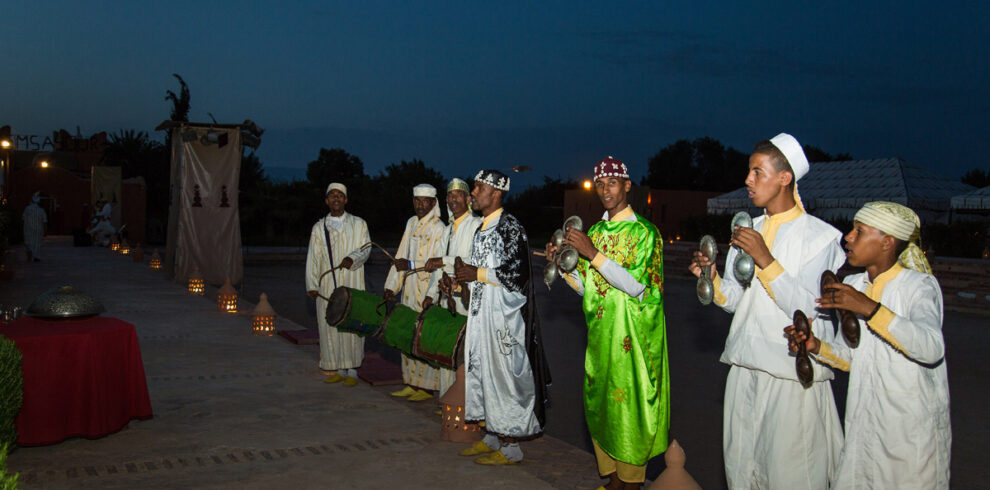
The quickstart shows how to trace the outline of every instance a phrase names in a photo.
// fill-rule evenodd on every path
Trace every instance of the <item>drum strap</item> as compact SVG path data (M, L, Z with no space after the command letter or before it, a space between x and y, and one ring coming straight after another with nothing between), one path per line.
M328 254L329 264L334 283L334 289L338 288L335 272L335 265L330 239L329 231L326 224L326 218L323 222L323 227L325 235L325 240Z

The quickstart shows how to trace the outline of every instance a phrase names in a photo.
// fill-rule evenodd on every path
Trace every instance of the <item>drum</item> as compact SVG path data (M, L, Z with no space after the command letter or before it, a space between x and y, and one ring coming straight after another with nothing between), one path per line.
M395 348L407 355L415 357L412 352L412 343L416 324L419 313L411 308L402 304L398 304L392 308L386 316L382 325L381 339L385 344Z
M417 323L412 344L412 351L413 355L442 368L455 369L463 362L463 342L467 320L466 316L458 314L451 315L450 311L438 306L431 306L423 314Z
M378 335L384 318L384 307L377 311L377 307L382 301L382 297L362 290L342 286L335 289L329 299L325 317L328 324L342 331L354 333L363 337ZM382 311L381 315L378 311Z

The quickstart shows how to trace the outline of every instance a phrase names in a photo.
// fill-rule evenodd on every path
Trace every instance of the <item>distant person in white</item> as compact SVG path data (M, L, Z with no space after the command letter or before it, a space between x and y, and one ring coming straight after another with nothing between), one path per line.
M27 262L40 262L41 248L47 225L47 216L44 210L39 206L40 196L37 192L32 196L31 201L22 213L24 241L27 253Z
M109 246L112 236L116 233L116 229L110 223L112 209L110 203L102 201L98 201L97 206L100 202L104 203L93 219L89 234L93 237L94 243L100 246Z

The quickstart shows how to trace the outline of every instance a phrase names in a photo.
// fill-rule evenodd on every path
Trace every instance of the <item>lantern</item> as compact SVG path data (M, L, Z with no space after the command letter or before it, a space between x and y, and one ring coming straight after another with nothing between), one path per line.
M269 302L265 293L261 293L259 301L252 313L252 331L254 335L263 336L270 336L274 335L275 329L275 312Z
M157 271L161 270L162 266L162 261L157 249L156 248L149 261L149 266L152 271Z
M193 294L198 295L205 295L205 280L197 268L195 268L194 271L188 280L188 291Z
M227 278L223 286L218 290L217 297L217 308L222 312L237 313L237 291L232 285L229 278Z
M143 262L144 256L143 248L140 246L140 242L132 249L131 256L133 262L139 262L137 263Z
M115 252L119 250L120 246L120 245L119 241L115 238L113 238L110 244L110 250Z
M125 240L125 241L120 244L119 249L119 253L125 256L130 255L131 251L131 249L129 245L129 242Z
M484 434L480 425L473 422L469 423L464 420L465 410L465 378L463 362L456 370L454 383L443 395L440 399L441 407L442 439L451 442L472 442L480 440Z

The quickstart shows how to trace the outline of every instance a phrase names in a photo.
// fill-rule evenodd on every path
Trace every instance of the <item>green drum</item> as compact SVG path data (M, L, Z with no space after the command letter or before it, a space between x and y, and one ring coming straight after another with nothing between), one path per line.
M384 317L384 307L378 310L378 305L382 303L382 297L362 290L342 286L335 289L329 299L325 317L328 324L342 331L353 333L362 336L374 336L379 334Z
M386 316L382 325L381 339L385 344L395 348L407 355L413 356L412 349L412 343L416 324L419 313L411 308L401 304L396 304Z
M467 317L460 314L453 314L449 311L437 306L431 306L423 314L417 323L412 344L413 355L440 367L451 369L456 369L463 361L463 342Z

